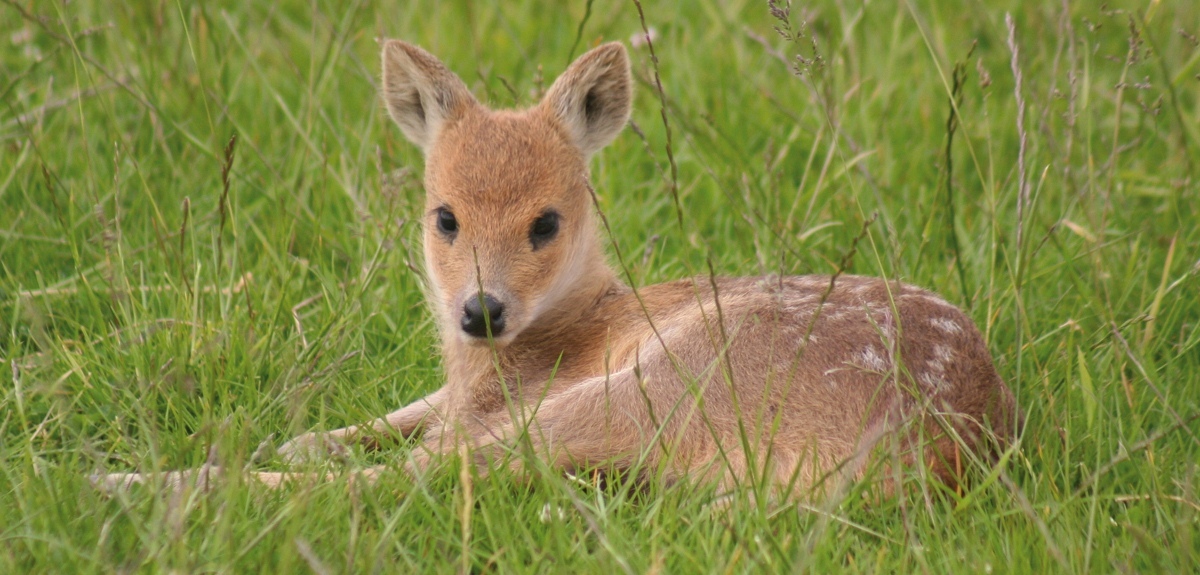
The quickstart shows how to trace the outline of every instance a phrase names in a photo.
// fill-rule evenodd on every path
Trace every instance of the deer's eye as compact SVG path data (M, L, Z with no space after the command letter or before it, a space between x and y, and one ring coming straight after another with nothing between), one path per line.
M559 230L559 217L558 213L552 210L547 210L534 221L530 229L529 237L532 245L535 250L543 246L554 238Z
M457 233L459 228L457 220L452 212L445 208L438 208L435 215L437 228L440 233L448 239L453 240Z

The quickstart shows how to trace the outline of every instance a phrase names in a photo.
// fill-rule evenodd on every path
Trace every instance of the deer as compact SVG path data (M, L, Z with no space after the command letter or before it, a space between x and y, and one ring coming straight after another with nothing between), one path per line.
M446 456L462 456L481 473L530 473L532 461L561 473L602 472L633 475L640 482L712 481L724 493L757 481L783 500L820 497L843 485L868 478L870 469L922 473L956 487L967 464L990 461L1015 440L1021 418L1012 392L1000 377L983 336L965 312L930 291L895 280L845 274L793 276L699 277L640 287L626 284L608 260L588 164L630 123L634 88L629 57L622 43L603 43L580 56L555 80L539 103L522 110L493 110L478 101L464 82L431 53L401 40L383 41L381 99L388 115L424 156L423 246L428 300L440 336L445 385L395 412L357 426L300 435L278 448L285 461L296 463L339 453L355 442L374 449L389 437L417 441L402 471L418 474ZM168 473L165 482L175 485L209 481L221 468L206 465L203 469ZM319 479L331 475L260 471L250 476L274 488L302 476ZM101 481L110 487L148 481L149 474L110 474ZM384 466L359 470L353 477L373 481L389 468ZM884 489L893 489L896 472L875 472Z

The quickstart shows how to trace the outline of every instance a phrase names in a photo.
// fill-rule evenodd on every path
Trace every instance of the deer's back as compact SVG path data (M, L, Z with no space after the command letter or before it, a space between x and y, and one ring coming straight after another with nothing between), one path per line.
M1000 437L1008 436L1014 408L1011 393L995 371L990 353L976 326L962 311L927 290L899 282L856 276L840 276L832 285L829 276L693 279L650 286L609 298L597 312L607 318L605 337L593 340L594 355L606 358L605 374L637 367L647 399L659 410L687 420L687 410L698 410L687 424L699 444L731 443L748 429L777 450L819 448L834 461L857 448L865 436L878 436L923 411L948 414L958 433L971 440L985 420Z

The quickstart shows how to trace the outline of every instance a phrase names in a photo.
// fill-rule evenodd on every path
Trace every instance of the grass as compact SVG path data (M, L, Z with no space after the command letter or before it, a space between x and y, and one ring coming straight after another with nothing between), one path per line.
M833 273L873 213L849 272L892 276L938 290L975 317L1028 419L1019 452L961 494L911 494L871 503L852 497L815 508L736 500L727 508L709 508L704 486L599 489L549 474L522 485L502 474L462 481L454 468L415 482L396 472L371 489L347 490L345 480L272 492L235 482L176 501L144 488L108 499L88 486L90 472L177 469L214 459L231 468L249 464L256 449L309 429L330 429L383 414L441 385L434 331L422 301L418 236L421 159L376 104L377 36L404 37L436 52L493 106L525 105L577 55L598 40L627 40L642 27L635 4L591 0L560 7L525 1L494 6L455 2L2 2L0 22L0 437L0 572L830 572L1195 572L1200 559L1200 192L1199 5L1178 0L1151 3L817 2L773 13L761 2L645 3L645 23L656 30L657 71L644 48L635 48L635 125L594 161L594 184L632 277L640 284L709 273ZM404 459L404 446L377 454L353 453L349 466Z

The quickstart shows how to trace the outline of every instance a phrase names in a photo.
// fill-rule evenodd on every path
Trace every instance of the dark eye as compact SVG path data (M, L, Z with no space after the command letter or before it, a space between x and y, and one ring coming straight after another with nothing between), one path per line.
M534 221L530 230L530 240L534 249L538 249L547 243L555 237L559 228L559 215L554 211L550 210L545 212Z
M438 231L452 240L458 231L458 223L453 213L445 208L438 208L436 215L436 223Z

